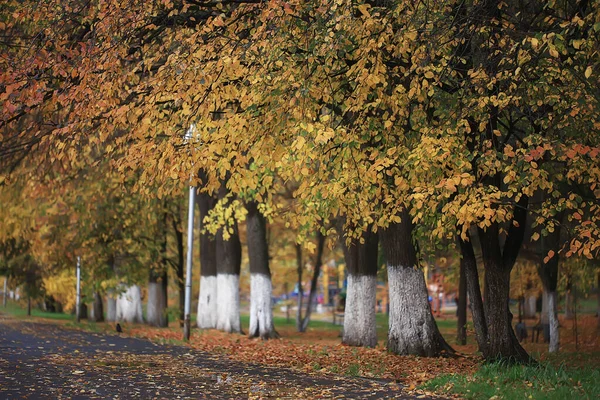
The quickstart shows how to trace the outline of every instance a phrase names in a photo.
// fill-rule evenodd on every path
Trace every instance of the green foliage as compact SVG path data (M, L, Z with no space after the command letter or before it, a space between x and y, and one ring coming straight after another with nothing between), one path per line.
M483 364L478 371L472 375L454 374L441 376L433 379L424 384L422 388L445 393L452 393L468 399L554 399L559 400L571 398L593 399L600 397L600 369L591 367L586 369L567 369L563 367L555 367L549 364L544 364L536 366L510 365L499 363Z

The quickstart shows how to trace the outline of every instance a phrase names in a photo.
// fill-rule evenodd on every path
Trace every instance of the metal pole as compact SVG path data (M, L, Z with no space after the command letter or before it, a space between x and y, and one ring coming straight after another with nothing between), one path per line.
M194 228L194 212L196 200L196 188L190 185L189 190L188 226L187 245L186 279L185 286L184 324L184 340L188 341L190 337L191 323L190 312L191 306L192 284L192 274L193 252Z
M77 278L76 291L76 320L78 324L80 321L80 279L81 275L80 270L80 258L78 255L77 260L77 265L76 274Z
M3 299L3 307L5 307L6 309L7 303L7 278L6 276L4 282Z

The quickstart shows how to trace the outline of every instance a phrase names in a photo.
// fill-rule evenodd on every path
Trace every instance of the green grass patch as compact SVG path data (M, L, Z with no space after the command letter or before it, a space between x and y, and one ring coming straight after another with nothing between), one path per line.
M56 312L50 312L41 310L37 308L32 307L31 312L31 317L36 317L52 319L61 320L74 320L76 316L68 314ZM0 312L4 312L13 316L21 318L27 318L27 307L14 302L9 302L5 308L0 308Z
M600 398L600 370L596 368L576 369L568 369L564 367L555 367L550 364L544 364L536 366L510 365L499 363L483 364L476 373L471 375L458 374L442 375L423 384L421 388L435 391L439 393L452 393L468 399L488 399L492 398L505 399L554 399L558 400L567 399L585 399Z

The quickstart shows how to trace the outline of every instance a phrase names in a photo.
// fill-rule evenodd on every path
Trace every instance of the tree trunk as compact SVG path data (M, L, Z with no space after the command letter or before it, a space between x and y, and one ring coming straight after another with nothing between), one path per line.
M317 251L314 266L313 275L312 275L310 291L307 305L305 315L302 319L302 322L300 332L304 332L307 330L310 320L312 312L313 305L316 299L317 292L318 280L321 270L323 253L325 240L325 236L319 231L317 231ZM324 288L324 290L328 290L328 288Z
M467 283L465 269L465 260L461 259L460 265L459 288L458 292L457 311L457 343L463 345L467 345L467 333L466 329L467 319Z
M183 232L180 228L181 222L179 215L177 215L172 219L172 223L177 243L177 254L178 256L175 270L179 297L179 323L180 327L183 327L185 317L184 313L185 307L185 282L184 278L185 258L185 250L184 245Z
M31 297L28 293L27 300L27 316L31 316Z
M103 304L103 300L101 295L99 292L95 292L94 295L94 300L92 308L92 313L93 319L92 317L93 322L102 322L104 321Z
M223 331L233 333L241 333L240 316L239 287L239 278L241 263L241 247L236 224L231 228L223 228L217 233L216 242L217 272L217 321L216 328ZM229 240L224 240L223 235L223 229L231 229Z
M476 340L478 344L479 350L483 355L487 352L488 336L487 324L485 312L481 294L481 290L479 280L479 275L477 267L477 263L472 244L468 237L466 241L459 237L459 241L462 259L460 263L464 263L464 267L467 284L467 289L476 336Z
M168 327L167 308L167 290L168 284L166 271L157 273L151 269L150 274L148 289L147 314L147 323L150 325L160 327Z
M541 259L538 265L538 273L542 281L544 290L543 294L542 313L541 321L544 325L548 324L549 331L544 330L544 339L549 341L549 352L558 352L560 339L559 339L558 304L557 292L559 268L559 252L561 248L561 223L564 216L564 210L556 214L557 223L552 231L546 237L542 237L540 242L541 250ZM552 258L547 256L550 250L554 253Z
M264 339L276 338L279 336L275 330L273 322L272 301L272 288L267 237L266 220L259 210L256 202L249 202L247 205L247 242L250 267L251 283L250 316L249 337L260 337Z
M117 300L110 293L107 297L107 306L106 321L109 322L115 322L117 319Z
M117 305L116 320L132 323L143 323L142 309L141 292L140 286L132 285L127 288L126 292L120 294L117 300Z
M298 295L297 300L296 325L297 332L302 332L302 319L303 297L303 290L302 279L304 264L303 266L302 247L300 244L296 243L295 247L296 247L297 274Z
M498 266L489 265L485 267L488 284L488 300L486 303L486 313L488 324L488 340L489 346L484 354L485 360L507 359L517 361L530 361L530 357L520 344L516 336L512 326L512 314L509 309L510 272Z
M534 296L530 295L525 297L524 301L523 314L524 318L537 318L536 302L537 302L536 296Z
M216 240L207 232L202 232L204 228L204 220L216 203L216 199L206 193L199 193L197 202L200 210L200 224L201 228L200 237L200 289L198 302L197 319L197 324L199 328L206 329L214 329L217 325L217 279Z
M159 270L150 269L149 274L148 296L147 309L147 324L159 327L168 327L168 316L167 312L168 302L168 274L167 251L167 224L168 214L164 212L161 219L157 225L158 235L162 235L162 239L160 243L160 263Z
M479 229L479 235L486 276L486 300L484 305L487 324L488 340L483 356L487 361L502 360L527 363L531 361L530 357L520 344L512 327L513 316L509 308L510 275L522 243L522 228L525 224L526 209L515 209L515 224L511 224L505 243L504 250L501 250L499 242L499 228L497 224L493 224L485 230Z
M558 318L557 295L556 291L548 292L549 329L550 330L549 353L558 352L559 348L559 322Z
M402 355L416 355L430 357L438 356L444 352L454 352L441 335L432 314L428 299L428 294L423 271L419 268L417 253L412 241L412 232L413 228L408 211L404 210L401 216L401 222L392 224L382 232L381 237L387 261L389 292L389 303L388 350L394 353Z
M542 306L540 318L540 322L543 324L548 324L549 322L549 305L548 307L549 302L548 298L549 290L544 287L543 291L542 292L542 300L541 304Z
M364 244L360 244L358 240L353 240L349 247L343 238L342 241L347 268L349 272L342 342L347 345L356 346L375 347L377 343L376 323L375 319L376 311L376 285L378 238L369 227L367 231L363 233Z

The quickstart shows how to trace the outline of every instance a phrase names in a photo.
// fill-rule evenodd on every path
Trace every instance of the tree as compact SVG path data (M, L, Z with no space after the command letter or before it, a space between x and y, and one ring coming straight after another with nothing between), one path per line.
M237 228L237 222L227 210L232 210L220 208L218 203L214 211L228 223L217 231L216 238L217 278L217 319L216 328L223 331L241 333L240 316L239 291L239 276L240 274L242 250ZM226 194L226 190L223 186L219 193L219 199L220 203L227 200Z
M378 252L378 237L376 233L372 232L370 228L366 228L361 239L343 243L345 260L348 273L348 284L345 308L343 336L342 343L357 346L376 347L377 343L377 337L375 316L376 304L376 283Z
M302 286L302 274L304 267L304 261L302 255L302 244L296 242L296 258L298 281L298 306L296 320L296 327L299 332L305 332L307 329L309 324L313 306L316 300L318 285L318 279L320 275L323 261L323 254L326 238L320 230L317 230L317 242L315 258L308 301L305 314L302 317L303 301L304 292ZM324 290L328 290L328 288L324 288Z
M269 266L269 253L267 237L267 227L266 220L257 203L253 202L248 202L246 206L248 213L246 217L247 227L247 235L248 253L250 264L251 284L250 317L249 337L260 337L264 339L276 338L279 336L274 328L272 309L272 291L271 274Z
M390 299L390 307L387 348L396 354L426 356L431 357L446 353L454 353L453 349L447 344L438 329L432 314L428 299L428 294L423 272L419 266L417 252L413 243L412 233L413 229L408 210L404 210L400 223L393 223L388 228L381 232L381 239L386 256Z
M200 211L201 230L200 235L200 287L197 316L197 323L199 328L206 329L216 328L217 322L217 312L218 308L217 299L217 271L216 248L216 239L204 228L205 220L215 205L216 199L206 193L200 192L197 200Z

